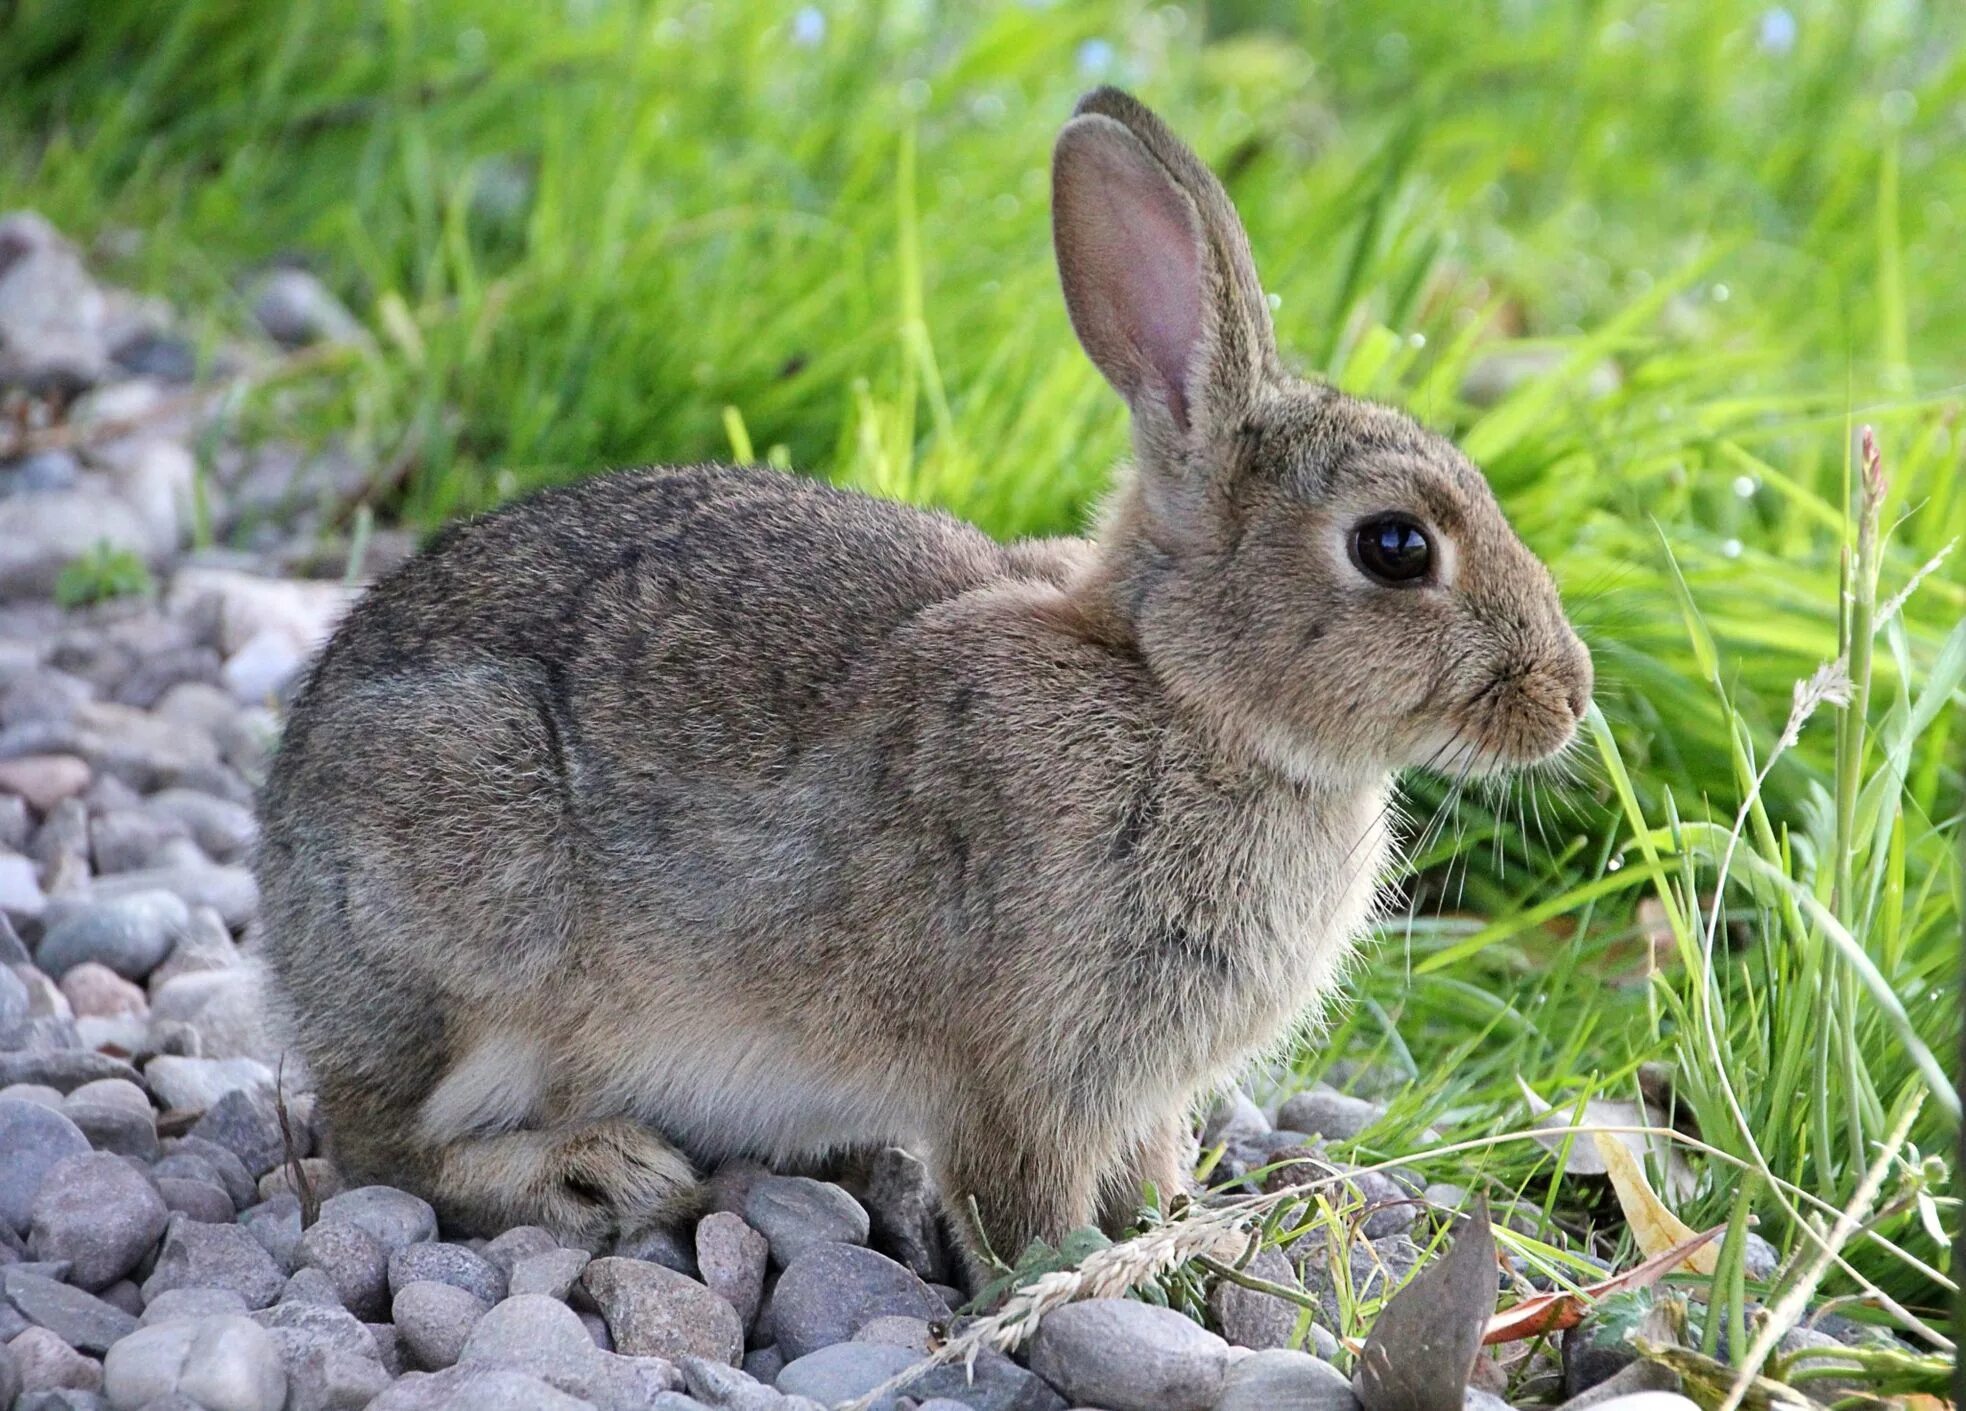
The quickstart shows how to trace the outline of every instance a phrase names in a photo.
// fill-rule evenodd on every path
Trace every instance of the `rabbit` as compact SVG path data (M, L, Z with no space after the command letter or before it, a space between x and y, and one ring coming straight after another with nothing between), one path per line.
M1374 911L1392 845L1391 786L1409 766L1480 775L1545 759L1570 743L1591 697L1592 667L1547 570L1512 531L1477 468L1415 420L1286 371L1242 226L1218 180L1145 106L1109 87L1082 99L1053 152L1054 246L1065 302L1082 347L1130 409L1134 453L1089 537L1000 543L957 519L766 468L704 465L611 473L539 493L443 532L354 606L298 690L262 798L263 948L292 1043L314 1082L345 1175L407 1187L467 1234L529 1222L590 1250L666 1226L698 1209L700 1171L739 1156L786 1164L893 1143L923 1153L974 1270L1090 1223L1124 1226L1148 1186L1171 1198L1192 1173L1191 1105L1315 1016Z

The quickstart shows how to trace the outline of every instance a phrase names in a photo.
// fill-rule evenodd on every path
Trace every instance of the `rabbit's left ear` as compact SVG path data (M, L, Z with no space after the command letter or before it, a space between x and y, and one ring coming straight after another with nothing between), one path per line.
M1276 356L1271 321L1240 220L1215 176L1152 112L1118 89L1100 89L1084 98L1057 141L1053 163L1053 241L1068 310L1082 345L1155 443L1193 444L1231 426Z

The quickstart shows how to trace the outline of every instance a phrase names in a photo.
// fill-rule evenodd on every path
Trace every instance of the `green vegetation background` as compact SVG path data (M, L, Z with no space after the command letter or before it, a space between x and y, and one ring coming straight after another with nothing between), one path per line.
M1421 837L1408 914L1387 930L1332 1041L1298 1056L1305 1073L1364 1056L1410 1076L1362 1154L1415 1151L1428 1123L1461 1138L1521 1125L1520 1075L1548 1099L1634 1095L1641 1061L1673 1062L1689 1117L1751 1173L1709 1160L1682 1214L1696 1226L1751 1208L1784 1250L1800 1238L1775 1182L1846 1198L1897 1103L1926 1088L1916 1050L1957 1052L1964 561L1944 560L1877 638L1870 735L1846 774L1828 706L1775 766L1749 847L1785 882L1717 881L1719 847L1672 823L1726 825L1789 714L1791 685L1840 653L1856 424L1877 425L1889 476L1875 600L1887 600L1966 528L1959 412L1966 383L1966 61L1950 4L1618 0L1209 4L678 3L229 0L110 6L0 3L0 207L33 206L96 250L108 275L163 293L219 330L247 322L238 290L261 262L302 257L350 301L375 341L241 402L242 424L346 437L380 468L376 504L428 524L600 466L754 455L955 510L1006 536L1076 529L1125 448L1122 412L1074 346L1049 267L1046 164L1051 136L1083 87L1118 81L1163 109L1222 173L1247 219L1282 337L1307 371L1403 405L1467 445L1560 581L1598 657L1606 732L1580 751L1574 773L1459 802ZM1888 1250L1860 1240L1852 1263L1918 1310L1943 1297L1949 1180L1906 1157ZM1548 1155L1520 1142L1434 1160L1427 1174L1494 1179L1575 1224L1602 1212L1551 1181ZM1799 895L1823 900L1876 970L1882 992L1838 957ZM1942 1152L1952 1125L1930 1091L1913 1141ZM1716 894L1735 947L1700 944ZM1416 820L1441 800L1416 784Z

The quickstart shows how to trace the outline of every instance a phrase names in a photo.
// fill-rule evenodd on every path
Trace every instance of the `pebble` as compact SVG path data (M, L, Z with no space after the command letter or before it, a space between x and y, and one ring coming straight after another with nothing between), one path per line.
M1335 1141L1349 1140L1362 1133L1385 1115L1385 1109L1377 1104L1321 1085L1293 1095L1282 1103L1278 1111L1277 1127Z
M213 1142L233 1152L254 1181L285 1159L286 1145L272 1092L268 1088L253 1087L228 1091L207 1109L190 1134Z
M358 343L366 337L359 322L316 276L299 268L278 268L266 274L255 285L249 297L253 315L268 336L285 347L296 348L322 342L338 344Z
M322 1203L320 1215L323 1222L346 1221L370 1235L388 1255L411 1244L436 1239L437 1221L434 1209L419 1197L390 1187L372 1185L345 1191Z
M281 1411L287 1395L287 1378L278 1347L269 1333L247 1316L222 1314L191 1321L169 1321L143 1328L110 1350L104 1364L104 1389L114 1411L135 1411L152 1401L176 1394L208 1411Z
M144 1077L151 1089L167 1108L199 1112L207 1111L228 1093L243 1089L272 1088L275 1073L264 1064L249 1058L218 1059L163 1055L152 1059L144 1068Z
M897 1315L933 1320L945 1319L949 1311L940 1298L914 1273L875 1251L852 1245L822 1244L801 1255L780 1277L772 1295L770 1318L775 1340L789 1363L823 1347L849 1340L861 1327L878 1316Z
M155 1269L141 1286L147 1303L164 1291L188 1287L228 1289L238 1294L252 1310L274 1303L285 1287L285 1276L250 1230L238 1224L201 1224L182 1215L171 1216Z
M1214 1404L1213 1411L1274 1411L1287 1407L1295 1411L1359 1411L1359 1402L1349 1379L1329 1363L1301 1351L1268 1348L1234 1362L1227 1371L1219 1399Z
M225 965L192 969L198 958L186 954L186 968L156 985L150 1005L155 1018L192 1025L200 1035L202 1056L215 1059L240 1058L262 1059L274 1056L279 1048L270 1038L266 1021L262 977L256 967L236 963L235 955L227 955ZM224 949L231 951L229 939Z
M236 1213L234 1204L221 1186L203 1180L161 1176L156 1182L157 1191L169 1211L183 1214L195 1221L212 1224L231 1223Z
M48 1171L66 1159L84 1156L91 1150L88 1139L75 1123L53 1107L18 1097L0 1095L0 1221L13 1230L25 1231L31 1222L34 1205Z
M133 1269L162 1235L169 1217L164 1200L137 1169L117 1154L92 1153L67 1157L49 1169L32 1208L29 1248L36 1259L69 1261L69 1281L88 1291L101 1291Z
M837 1185L802 1177L766 1176L752 1184L742 1209L745 1221L767 1238L773 1263L787 1269L798 1256L816 1245L836 1242L857 1245L865 1244L871 1231L868 1211Z
M80 1351L100 1354L137 1328L137 1318L94 1295L19 1264L0 1269L0 1289L4 1289L7 1300L29 1321L58 1335L66 1344Z
M18 1084L43 1085L64 1094L87 1083L106 1078L136 1079L137 1074L129 1064L109 1055L77 1050L0 1052L0 1090Z
M807 1397L827 1407L859 1397L913 1366L919 1359L907 1349L872 1343L844 1342L817 1349L785 1364L774 1384L780 1392ZM894 1411L900 1404L897 1394L890 1394L874 1403L874 1411ZM1205 1404L1194 1411L1207 1411Z
M637 1260L604 1257L590 1262L581 1276L580 1286L600 1310L616 1349L624 1354L675 1357L694 1355L734 1365L742 1358L745 1327L732 1303L703 1285L664 1266Z
M1231 1354L1227 1343L1177 1312L1126 1299L1100 1299L1067 1304L1045 1315L1030 1344L1030 1368L1062 1393L1070 1404L1097 1406L1112 1411L1210 1411L1223 1388Z
M25 1392L61 1389L95 1390L101 1387L102 1371L100 1362L77 1351L52 1330L31 1325L14 1336L7 1345Z
M142 989L99 962L85 961L71 968L61 979L60 988L76 1016L103 1017L128 1016L142 1018L148 1015L148 1003Z
M407 1375L370 1403L366 1411L596 1411L594 1403L556 1388L549 1380L511 1367L459 1366L439 1373Z
M0 852L0 916L6 916L12 920L32 920L40 917L46 907L46 896L42 889L36 867L28 858L9 852Z
M45 815L60 801L81 794L91 784L92 772L85 761L73 755L50 754L17 756L9 759L0 759L0 792L17 795L36 813Z
M178 936L189 928L190 916L183 899L165 890L138 890L119 898L82 903L49 928L36 952L37 965L57 979L79 964L94 961L130 981L143 979L165 958Z
M714 1212L700 1220L695 1231L696 1260L706 1285L730 1302L747 1330L754 1322L762 1299L769 1254L768 1240L738 1216L729 1212Z
M295 1255L299 1269L318 1269L334 1288L342 1306L364 1320L381 1320L389 1307L388 1250L365 1229L345 1218L329 1216L324 1204L322 1218L302 1232Z
M592 1384L602 1353L595 1347L577 1315L564 1303L538 1295L521 1295L507 1298L484 1315L472 1330L458 1358L459 1365L521 1368L569 1394L581 1394Z
M509 1276L517 1261L528 1256L550 1251L559 1247L557 1239L547 1231L533 1226L515 1226L487 1242L481 1252L486 1260Z
M474 1328L488 1311L488 1305L462 1289L438 1282L420 1281L407 1284L396 1293L391 1305L391 1318L416 1367L436 1372L457 1362Z
M1302 1309L1287 1299L1220 1279L1207 1296L1211 1321L1231 1345L1258 1350L1290 1347L1292 1343ZM1264 1248L1252 1258L1244 1271L1251 1276L1290 1288L1302 1288L1288 1258L1275 1248Z
M198 1135L195 1131L173 1141L170 1155L159 1162L156 1169L161 1171L168 1165L177 1170L176 1158L189 1158L182 1173L196 1178L213 1180L225 1190L236 1206L244 1207L252 1205L256 1196L255 1184L236 1154L229 1149ZM197 1163L198 1170L189 1170L189 1162Z
M509 1293L514 1294L542 1295L564 1301L578 1279L591 1261L592 1256L582 1249L558 1248L527 1256L513 1263L509 1280Z
M94 895L111 900L158 890L176 896L189 908L211 907L229 928L242 930L258 910L258 890L252 873L246 868L195 860L147 868L96 880Z
M180 1288L162 1292L148 1302L138 1320L144 1326L173 1319L195 1319L213 1315L230 1313L245 1314L248 1310L244 1299L233 1290L214 1288Z
M495 1304L511 1293L542 1292L508 1285L507 1275L482 1255L464 1245L430 1242L408 1245L394 1252L388 1260L388 1281L392 1296L412 1282L435 1282L463 1290L487 1305ZM568 1279L568 1286L588 1259L583 1251L566 1251L580 1256L578 1265ZM553 1296L565 1298L565 1291Z

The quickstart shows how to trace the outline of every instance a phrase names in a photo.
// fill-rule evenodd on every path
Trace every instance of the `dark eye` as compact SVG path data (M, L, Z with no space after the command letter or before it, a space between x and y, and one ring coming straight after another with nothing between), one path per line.
M1358 566L1369 577L1387 584L1407 584L1424 577L1432 566L1432 546L1424 530L1412 519L1402 515L1383 515L1362 522L1354 532L1353 551Z

